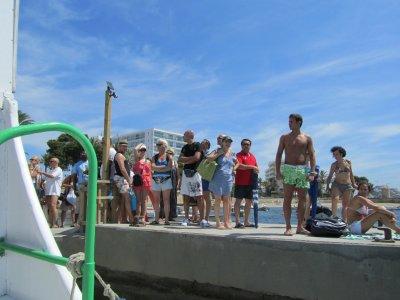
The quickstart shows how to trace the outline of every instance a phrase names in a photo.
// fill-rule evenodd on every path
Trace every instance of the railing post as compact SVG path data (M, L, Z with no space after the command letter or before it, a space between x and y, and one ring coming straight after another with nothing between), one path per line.
M78 129L68 124L53 122L55 123L39 123L8 128L1 131L0 134L0 145L8 140L13 138L36 133L54 131L58 131L66 133L70 135L78 141L84 149L87 154L89 162L88 207L87 205L86 219L87 225L85 235L85 261L83 267L83 272L82 295L83 300L90 300L94 299L94 280L95 262L94 258L95 250L95 229L97 205L96 199L97 197L97 173L98 165L95 151L88 138ZM18 248L12 248L15 246L7 244L14 251L18 251ZM34 249L31 254L24 254L35 257Z

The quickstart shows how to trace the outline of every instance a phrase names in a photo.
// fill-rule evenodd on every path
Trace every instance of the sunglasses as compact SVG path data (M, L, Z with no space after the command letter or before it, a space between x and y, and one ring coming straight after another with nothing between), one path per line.
M53 160L50 160L50 163L58 162L57 161Z
M164 145L162 144L156 144L156 146L160 147Z
M139 152L146 152L146 149L140 149Z
M251 146L251 144L249 143L243 143L242 146Z

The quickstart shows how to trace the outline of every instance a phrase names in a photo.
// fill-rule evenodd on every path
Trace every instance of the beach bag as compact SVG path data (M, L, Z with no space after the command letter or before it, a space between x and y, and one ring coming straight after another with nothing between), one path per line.
M324 213L324 214L328 216L332 216L332 210L327 207L320 205L318 206L317 206L316 210L316 214Z
M129 194L131 207L131 211L136 211L137 199L135 194L133 190L131 189L129 189Z
M133 179L133 186L138 187L143 185L143 180L142 175L143 169L141 173L142 174L134 174Z
M203 159L197 168L197 172L201 175L202 179L206 180L207 181L211 181L214 175L216 168L218 164L214 161L207 161L207 159Z
M74 205L76 204L76 198L77 198L76 196L73 188L70 188L70 189L66 197L66 201L71 204Z
M313 218L308 219L306 229L310 231L311 235L322 237L339 237L343 235L347 231L347 227L346 223L344 223L342 219L338 218L334 218L327 215L323 213L319 213Z

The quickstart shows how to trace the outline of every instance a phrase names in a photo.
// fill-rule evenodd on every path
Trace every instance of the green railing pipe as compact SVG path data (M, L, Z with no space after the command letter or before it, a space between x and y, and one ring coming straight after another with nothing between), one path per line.
M90 300L94 299L94 279L95 263L94 259L95 241L96 204L97 184L97 167L98 167L96 154L92 145L87 137L77 128L68 124L52 122L53 123L39 123L8 128L0 131L0 145L5 142L13 138L32 134L53 131L58 131L66 133L70 135L78 141L83 148L87 155L89 163L88 201L87 205L86 220L85 247L85 261L83 267L83 275L82 292L83 300ZM19 250L15 252L49 261L44 256L37 251L18 246L8 244L3 242L11 251ZM61 256L60 259L67 259ZM0 243L0 248L2 247Z
M0 248L6 250L12 251L20 254L32 257L51 263L63 266L66 266L68 262L68 258L67 258L61 256L53 255L43 251L39 250L32 249L4 242L4 239L0 239Z

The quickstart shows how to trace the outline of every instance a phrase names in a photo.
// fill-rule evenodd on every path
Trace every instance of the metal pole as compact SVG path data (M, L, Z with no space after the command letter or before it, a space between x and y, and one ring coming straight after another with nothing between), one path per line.
M95 263L94 259L95 251L95 230L96 214L97 176L97 166L98 166L96 154L90 140L77 128L68 124L53 122L55 123L39 123L8 128L4 130L0 131L0 145L11 138L38 133L52 131L59 131L64 132L70 135L80 143L87 154L89 162L89 174L88 197L88 203L86 215L86 221L87 221L85 237L85 261L83 267L84 268L82 290L83 300L90 300L94 299L94 279Z
M63 257L61 256L53 255L43 251L35 249L28 248L17 245L4 242L4 239L0 239L0 249L8 250L11 251L24 255L42 260L51 263L63 266L66 266L68 262L68 258Z

